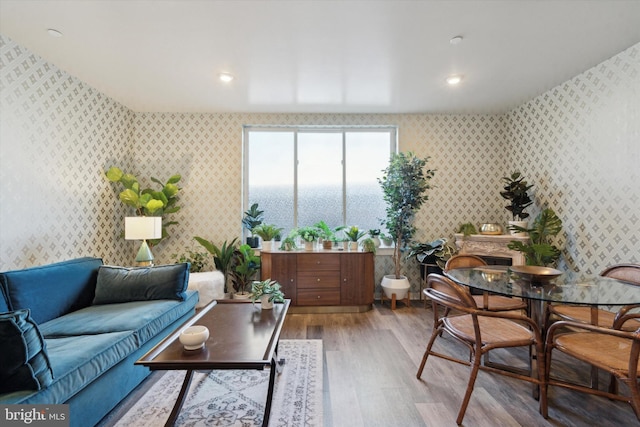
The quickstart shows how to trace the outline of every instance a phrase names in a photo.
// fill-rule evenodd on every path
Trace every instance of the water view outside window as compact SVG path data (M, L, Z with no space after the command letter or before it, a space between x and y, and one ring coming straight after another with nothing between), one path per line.
M377 181L388 164L390 154L396 150L396 128L350 129L257 129L246 127L245 132L245 210L253 203L258 203L260 209L265 210L265 222L274 224L285 229L284 237L295 227L312 225L323 219L332 228L342 225L357 225L362 231L380 227L380 219L385 217L385 206L380 186Z

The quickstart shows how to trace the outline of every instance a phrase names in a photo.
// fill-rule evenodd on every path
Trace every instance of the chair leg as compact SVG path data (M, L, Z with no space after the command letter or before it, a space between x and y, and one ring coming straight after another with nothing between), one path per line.
M424 367L425 367L428 356L435 341L436 337L442 334L442 331L439 325L434 325L434 329L425 351L420 365L416 377L418 379L420 379L422 375Z
M461 425L472 393L477 376L482 356L476 352L474 352L472 367L470 377L463 401L456 421L458 425Z

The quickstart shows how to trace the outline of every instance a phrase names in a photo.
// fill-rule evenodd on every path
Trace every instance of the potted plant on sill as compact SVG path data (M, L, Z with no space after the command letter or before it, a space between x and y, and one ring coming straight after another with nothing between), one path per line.
M344 232L349 241L349 250L353 251L357 251L358 247L358 242L366 233L365 231L361 231L357 226L352 226L347 229L346 228Z
M533 226L529 229L516 226L512 226L516 231L528 233L531 242L525 243L518 241L511 241L508 245L509 249L524 253L526 265L547 266L555 263L561 255L561 251L551 243L551 238L557 235L561 231L562 225L562 221L551 208L547 208L540 213L533 222Z
M246 299L250 297L250 293L247 291L255 276L260 268L260 257L256 255L253 249L249 245L245 244L235 248L233 255L233 264L230 273L231 282L234 289L233 299Z
M510 201L506 208L512 215L512 220L508 222L510 233L514 235L523 236L527 236L522 232L516 231L513 225L521 229L526 228L527 224L524 220L529 217L529 213L523 211L528 207L533 204L528 192L533 186L533 184L528 184L520 172L516 171L509 176L501 178L505 182L504 190L499 193L505 199Z
M393 238L389 235L382 233L381 232L380 238L385 247L389 247L393 246Z
M345 228L344 226L339 226L332 230L325 222L326 221L321 220L313 226L318 229L318 237L322 239L323 248L328 250L332 249L334 238L335 240L335 234Z
M254 236L254 229L260 225L263 221L263 217L264 211L258 209L258 203L254 203L248 210L244 212L244 216L242 220L243 227L248 230L250 235L246 238L246 243L251 247L256 249L259 245L259 241L258 237Z
M375 241L371 238L369 237L362 240L362 244L363 252L371 252L375 255L377 248Z
M368 233L370 237L373 241L376 246L376 247L380 247L381 243L380 237L381 233L380 229L369 229Z
M263 281L254 281L251 290L251 298L253 303L260 300L262 309L272 309L274 302L284 303L285 296L281 289L281 285L277 282L270 279L267 279Z
M382 285L384 294L393 301L393 293L396 299L404 299L408 294L410 285L406 276L401 275L401 251L414 234L415 230L413 223L415 214L428 199L427 190L431 188L430 181L435 174L435 170L425 169L428 158L420 159L410 152L406 153L393 153L388 166L383 172L383 176L378 179L383 191L383 198L387 205L386 210L386 218L383 223L395 241L393 256L394 266L394 274L383 276Z
M253 233L259 236L262 240L262 250L267 251L271 251L272 247L273 239L284 230L273 224L267 224L263 223L253 228Z
M318 228L310 226L305 226L295 230L295 235L299 236L302 241L304 242L304 246L306 251L312 251L314 242L318 239L319 235Z
M220 248L211 242L201 237L197 236L193 238L199 243L213 256L216 269L222 273L224 277L224 292L226 296L229 293L228 286L229 275L233 267L235 246L237 242L237 238L235 238L230 242L225 241Z

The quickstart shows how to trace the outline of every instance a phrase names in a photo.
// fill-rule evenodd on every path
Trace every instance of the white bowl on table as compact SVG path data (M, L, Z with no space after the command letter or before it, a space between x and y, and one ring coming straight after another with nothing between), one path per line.
M200 325L194 325L186 328L180 335L179 340L183 345L186 350L197 350L203 347L205 342L209 337L209 331L207 327Z

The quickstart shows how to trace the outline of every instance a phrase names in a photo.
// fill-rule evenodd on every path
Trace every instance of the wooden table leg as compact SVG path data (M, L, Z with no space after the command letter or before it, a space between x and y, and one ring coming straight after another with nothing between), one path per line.
M187 370L181 389L175 404L169 417L166 423L165 422L165 427L173 427L183 405L185 399L188 392L189 388L193 375L193 370Z

